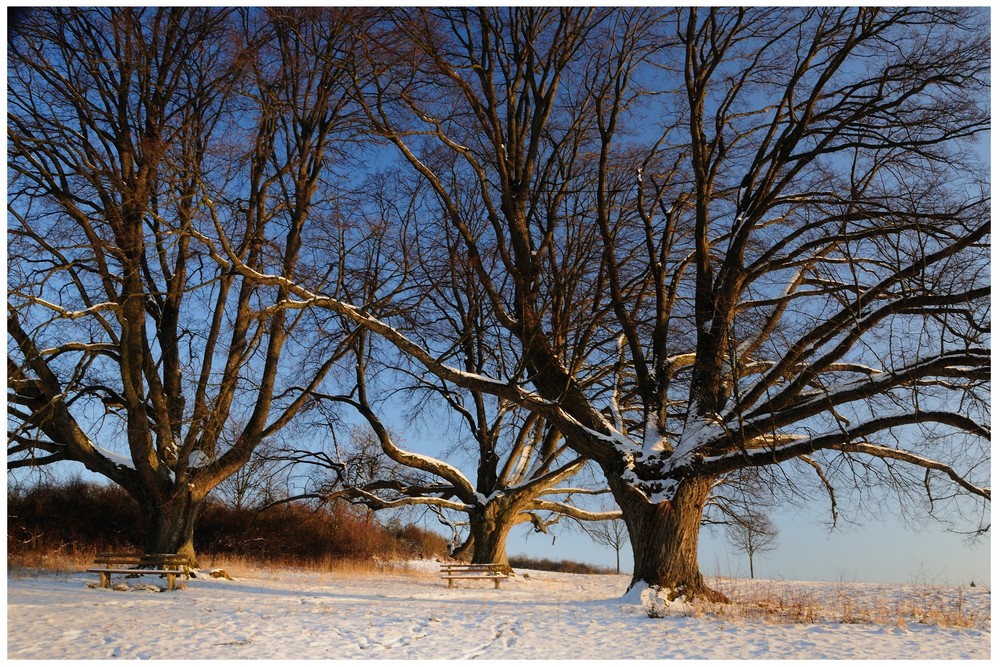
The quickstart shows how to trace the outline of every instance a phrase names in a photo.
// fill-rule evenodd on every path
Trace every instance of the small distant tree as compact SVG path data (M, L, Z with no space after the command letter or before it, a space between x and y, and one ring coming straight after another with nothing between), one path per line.
M605 521L595 522L591 525L581 524L586 534L596 543L602 546L608 546L614 549L616 554L616 573L620 574L620 552L629 539L628 529L624 520L620 518Z
M772 552L777 546L778 529L767 515L758 511L751 510L748 513L733 517L732 521L725 526L725 532L726 538L730 545L741 552L747 554L749 560L750 578L754 579L754 554Z

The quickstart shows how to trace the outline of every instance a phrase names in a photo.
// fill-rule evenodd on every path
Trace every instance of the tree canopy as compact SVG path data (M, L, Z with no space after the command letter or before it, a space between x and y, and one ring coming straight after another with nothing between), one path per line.
M559 445L599 466L626 522L635 560L633 584L663 587L670 596L721 598L704 584L697 563L698 526L713 489L748 472L794 488L816 479L825 495L879 487L943 517L984 510L989 499L989 297L990 202L984 139L989 128L989 29L986 11L974 8L479 8L174 12L162 26L190 26L204 48L166 37L154 11L52 10L70 26L97 16L126 25L138 15L148 74L131 69L127 40L103 41L96 31L79 43L44 31L18 48L10 85L12 272L8 320L13 454L87 458L85 426L65 419L74 392L95 408L113 390L125 410L129 450L140 472L172 490L170 442L184 460L221 426L191 406L236 402L227 388L249 380L246 435L284 424L326 388L330 370L365 330L431 383L514 405L558 432ZM187 335L176 307L206 288L217 317L238 332L220 369L218 334ZM279 387L285 365L272 354L291 344L310 372ZM202 367L185 400L170 385L194 359ZM69 87L48 63L58 49L80 83ZM255 444L239 439L227 461L236 467ZM253 358L265 372L262 380L241 371ZM102 367L115 381L91 378ZM343 187L363 174L364 187Z

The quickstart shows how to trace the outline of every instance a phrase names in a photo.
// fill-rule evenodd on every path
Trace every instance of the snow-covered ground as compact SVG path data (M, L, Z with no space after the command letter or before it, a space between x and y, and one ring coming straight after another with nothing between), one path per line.
M7 658L12 659L359 659L787 659L988 659L990 655L990 592L982 588L868 585L843 583L713 580L713 585L735 597L760 599L761 615L715 615L696 609L651 618L644 606L622 600L628 577L521 571L496 591L489 581L460 582L451 590L438 578L436 563L416 563L407 571L323 574L291 570L252 572L233 581L198 577L183 590L159 593L133 579L127 592L93 588L97 575L7 572ZM953 627L935 622L950 617L972 618L972 627ZM880 623L856 621L879 617Z

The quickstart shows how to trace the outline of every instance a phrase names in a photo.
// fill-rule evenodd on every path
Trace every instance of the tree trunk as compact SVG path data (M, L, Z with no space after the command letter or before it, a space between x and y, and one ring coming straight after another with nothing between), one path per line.
M159 505L154 501L141 501L142 510L145 526L145 553L175 553L187 556L190 567L198 567L193 536L195 523L204 505L204 499L195 500L186 488L175 492L174 496L163 505Z
M633 578L629 588L649 586L665 592L667 599L701 600L728 602L726 596L706 586L698 566L698 541L703 508L712 484L710 480L695 479L682 482L673 500L654 504L633 488L622 485L612 485L619 487L615 493L627 525L634 556Z
M472 536L472 563L495 563L504 567L509 573L512 569L509 564L506 543L509 532L516 523L516 518L520 508L518 506L496 501L493 501L484 506L475 508L470 514L470 529Z
M473 539L471 532L470 534L463 543L453 548L450 553L450 556L457 561L464 561L471 558Z

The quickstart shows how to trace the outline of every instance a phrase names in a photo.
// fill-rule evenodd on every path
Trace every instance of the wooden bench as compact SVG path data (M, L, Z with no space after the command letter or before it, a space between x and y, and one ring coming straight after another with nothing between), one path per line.
M158 575L166 578L168 590L174 590L177 576L181 575L189 580L190 576L187 557L179 554L146 554L124 553L97 553L93 564L103 566L87 569L88 573L96 573L100 575L101 587L110 588L111 574L136 575Z
M496 564L465 564L452 563L440 565L441 574L439 578L448 580L448 587L453 588L454 580L465 579L493 579L496 589L500 589L500 582L508 577L507 567Z

